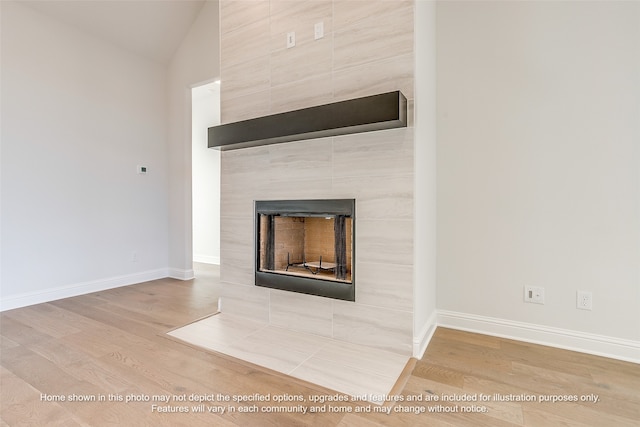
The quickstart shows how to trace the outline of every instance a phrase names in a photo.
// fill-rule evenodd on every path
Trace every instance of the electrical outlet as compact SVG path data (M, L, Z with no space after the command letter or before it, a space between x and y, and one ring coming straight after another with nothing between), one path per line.
M577 301L576 303L577 309L588 310L592 310L593 299L592 292L588 291L582 291L578 290L577 293Z
M138 255L136 251L135 251L131 253L131 259L130 257L131 262L135 262L134 263L138 261Z
M287 33L286 46L287 48L291 48L295 46L296 43L295 38L295 32L289 32Z
M324 37L324 30L323 21L320 21L314 25L314 40L316 40L320 39Z
M528 303L545 304L544 287L526 286L524 288L524 302Z

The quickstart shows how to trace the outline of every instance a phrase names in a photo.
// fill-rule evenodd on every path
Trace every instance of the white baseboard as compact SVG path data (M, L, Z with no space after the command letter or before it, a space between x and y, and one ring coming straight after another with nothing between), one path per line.
M26 293L0 298L0 311L3 311L52 301L100 291L139 283L164 278L168 276L168 269L163 268L126 275L97 280L49 289L42 291Z
M190 280L195 278L195 274L193 269L188 269L188 270L173 268L169 268L169 270L168 277L181 280Z
M422 358L431 339L436 329L437 325L437 311L434 310L432 314L427 320L421 329L419 334L413 337L413 357L420 359Z
M193 262L194 262L219 265L220 263L220 258L219 256L199 255L194 254L193 257Z
M478 333L571 350L640 364L640 341L629 340L540 325L495 318L442 310L437 311L437 322L438 326Z

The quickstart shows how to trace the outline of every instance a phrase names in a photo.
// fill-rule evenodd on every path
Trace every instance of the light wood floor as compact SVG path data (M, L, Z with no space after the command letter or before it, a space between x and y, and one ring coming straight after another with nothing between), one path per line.
M297 426L506 426L638 426L640 422L640 365L508 340L441 328L437 330L423 359L404 375L397 394L402 401L381 406L387 413L362 412L373 408L365 402L309 402L313 399L336 398L336 392L221 355L193 348L167 338L166 331L209 314L215 309L217 299L216 272L208 271L194 281L160 280L4 312L0 316L1 351L0 376L0 426L69 426L163 426ZM188 401L191 395L219 399L270 397L270 402L204 402L206 407L233 407L237 411L223 414L192 412L197 403ZM153 402L121 402L108 399L150 397L161 395L184 397L186 402L154 403L161 407L189 407L189 413L152 413ZM578 397L597 395L599 402L539 402L540 397L567 396ZM487 399L475 402L435 402L445 397ZM104 397L105 401L85 402L70 401L74 396ZM505 402L498 399L532 397L537 400L528 402ZM285 400L301 395L305 402L273 402L277 398ZM298 411L294 412L260 413L265 410ZM430 409L443 411L438 413L417 413ZM327 412L308 413L314 407ZM462 413L463 409L488 411ZM61 397L66 401L45 401ZM242 413L241 409L259 411Z

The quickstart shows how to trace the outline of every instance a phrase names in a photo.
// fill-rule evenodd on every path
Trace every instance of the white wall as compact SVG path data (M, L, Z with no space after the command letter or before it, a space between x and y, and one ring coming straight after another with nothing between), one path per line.
M192 88L192 193L193 257L194 261L212 264L220 264L220 151L208 148L208 128L220 124L220 81L216 81Z
M163 67L132 55L19 4L2 1L2 240L2 308L6 309L153 278L166 276L168 243L166 141L166 114L165 71ZM136 174L136 164L146 165L149 171L146 176Z
M219 14L217 1L207 1L175 55L169 67L168 85L170 109L169 114L169 169L170 173L169 186L169 258L170 274L174 277L185 279L193 277L192 209L191 130L191 88L195 85L219 77Z
M640 354L640 128L640 2L440 2L437 7L438 177L438 308L443 311L442 319L449 321L462 313L460 325L491 328L504 320L574 333L575 337L608 339ZM523 304L523 285L544 286L546 293L546 305ZM576 290L593 291L593 311L576 310Z
M414 29L415 39L415 93L414 112L415 116L414 177L415 181L414 204L415 213L414 218L414 288L413 293L414 315L414 356L421 357L435 329L436 321L436 138L436 1L420 0L415 3L415 25Z

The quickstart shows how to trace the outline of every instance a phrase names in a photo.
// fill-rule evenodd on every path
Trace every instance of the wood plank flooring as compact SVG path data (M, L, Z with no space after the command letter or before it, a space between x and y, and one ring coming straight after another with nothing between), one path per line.
M287 426L542 426L640 426L640 365L499 338L441 328L437 330L424 357L402 377L397 394L377 411L367 402L330 400L351 397L219 354L191 347L167 338L165 332L212 313L217 305L217 276L214 270L188 282L164 279L0 313L0 426ZM170 411L185 407L189 412L158 412L152 406ZM150 401L168 395L169 403ZM196 412L201 401L206 412ZM568 401L540 402L552 398ZM595 396L599 401L581 401Z

